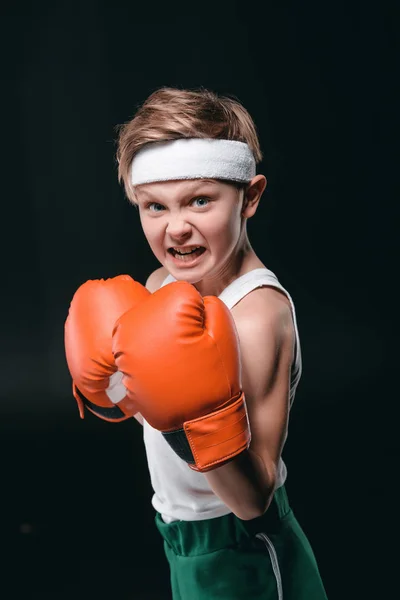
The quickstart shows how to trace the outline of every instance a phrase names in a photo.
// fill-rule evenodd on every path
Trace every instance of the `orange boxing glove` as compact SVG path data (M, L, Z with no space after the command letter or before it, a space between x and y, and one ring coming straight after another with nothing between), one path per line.
M117 371L112 352L112 333L116 320L128 310L134 308L150 296L150 291L127 275L122 275L106 280L90 280L80 286L72 299L65 325L65 348L67 363L73 382L73 394L78 404L80 415L84 419L84 407L105 421L118 422L134 416L138 410L131 398L127 396L122 380L122 374Z
M241 376L239 342L234 322L229 310L223 302L214 296L202 297L193 285L183 282L175 282L165 286L152 294L148 300L125 314L117 321L113 335L113 351L116 364L123 377L128 396L137 406L139 411L150 425L161 432L174 451L195 470L205 472L222 465L246 449L250 442L250 432L244 395L241 388Z

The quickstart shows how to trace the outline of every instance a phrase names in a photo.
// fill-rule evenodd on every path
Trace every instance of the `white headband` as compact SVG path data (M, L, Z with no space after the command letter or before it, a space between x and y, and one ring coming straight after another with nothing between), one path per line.
M249 147L246 143L231 140L219 139L190 138L163 142L152 142L143 147L133 159L131 167L131 184L136 185L153 182L174 180L208 178L229 180L239 182L248 182L256 175L256 166L253 154Z

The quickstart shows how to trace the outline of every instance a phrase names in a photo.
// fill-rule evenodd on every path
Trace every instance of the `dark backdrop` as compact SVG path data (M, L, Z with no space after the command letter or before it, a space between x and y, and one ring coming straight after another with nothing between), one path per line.
M114 426L89 416L82 422L71 394L63 347L63 327L72 293L84 280L129 273L141 283L157 264L145 242L135 210L130 207L116 178L115 127L133 116L138 105L158 86L205 87L236 96L249 110L256 123L265 157L260 169L270 181L257 214L248 224L254 250L289 290L296 305L303 350L304 370L293 409L284 457L288 467L287 485L292 505L313 546L330 599L390 597L394 588L393 518L395 503L392 479L396 461L394 403L397 399L393 289L397 276L394 212L395 85L395 46L396 16L391 4L298 2L174 4L69 0L56 2L14 3L2 9L3 105L2 268L3 272L0 431L2 458L2 507L0 527L4 551L0 593L3 598L60 598L169 599L168 572L150 506L151 492L139 425L133 421Z

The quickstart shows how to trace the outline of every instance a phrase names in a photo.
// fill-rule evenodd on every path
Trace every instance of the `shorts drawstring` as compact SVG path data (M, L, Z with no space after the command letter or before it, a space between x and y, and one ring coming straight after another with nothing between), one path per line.
M278 600L283 600L283 591L282 580L279 565L277 554L274 546L272 542L268 536L265 533L261 532L255 535L255 537L261 540L265 545L268 551L270 557L273 570L276 580L278 596Z

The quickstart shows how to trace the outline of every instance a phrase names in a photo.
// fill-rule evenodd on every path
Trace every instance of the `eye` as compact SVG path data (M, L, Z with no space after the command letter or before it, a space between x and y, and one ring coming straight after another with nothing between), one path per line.
M160 204L156 202L150 202L145 205L145 207L146 209L152 212L160 212L164 207Z
M199 198L194 198L192 201L192 203L197 203L197 207L201 208L206 207L209 203L209 199L205 197L197 197Z

